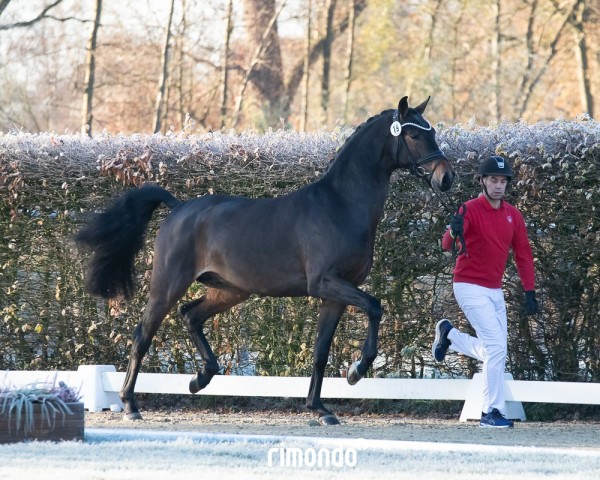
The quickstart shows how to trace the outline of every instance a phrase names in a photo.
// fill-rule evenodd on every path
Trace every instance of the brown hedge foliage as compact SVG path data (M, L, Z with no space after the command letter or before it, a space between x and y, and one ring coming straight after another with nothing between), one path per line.
M0 369L70 369L82 364L114 364L125 369L132 332L145 303L154 234L166 212L161 210L152 222L145 249L138 260L140 290L132 303L104 302L82 292L85 259L75 249L70 238L90 214L126 189L150 181L163 185L181 199L212 193L229 193L256 197L281 195L319 177L351 128L305 134L284 130L262 134L217 132L203 135L80 136L14 133L0 135ZM600 181L600 125L586 118L540 124L502 124L496 127L455 126L437 129L440 145L454 163L459 178L451 192L444 195L444 202L454 206L476 195L479 189L473 177L480 159L494 152L510 157L517 175L507 196L525 215L535 253L540 314L531 318L522 315L522 289L513 264L509 262L504 285L509 306L509 369L516 378L591 381L600 380ZM470 374L478 365L452 354L442 368L432 362L430 350L435 322L444 315L468 329L451 293L452 256L441 251L440 238L450 217L428 187L404 172L394 176L386 209L379 229L374 266L365 288L383 299L385 315L381 328L379 355L372 374L410 377ZM318 300L253 298L229 312L213 318L206 331L226 373L241 371L275 375L309 375L311 368ZM198 368L197 356L175 311L170 313L160 330L143 368L147 371L191 372ZM366 331L364 314L351 308L341 322L332 349L328 375L338 375L359 353ZM200 285L187 292L190 298L199 294Z

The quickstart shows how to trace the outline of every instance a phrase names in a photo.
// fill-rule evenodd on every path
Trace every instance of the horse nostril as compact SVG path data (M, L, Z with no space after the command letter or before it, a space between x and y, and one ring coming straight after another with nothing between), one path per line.
M453 183L454 179L454 172L450 171L448 171L443 176L440 188L441 191L446 191L450 189Z

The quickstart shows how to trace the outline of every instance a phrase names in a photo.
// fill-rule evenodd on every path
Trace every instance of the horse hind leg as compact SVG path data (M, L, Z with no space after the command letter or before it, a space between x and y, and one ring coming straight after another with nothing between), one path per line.
M173 306L176 300L170 302L160 298L152 298L151 294L151 298L146 306L141 320L135 328L133 336L133 341L126 376L120 393L120 397L124 404L125 408L125 418L131 420L138 420L142 418L140 414L134 398L134 391L135 385L142 361L151 346L152 340L166 315Z
M193 273L181 268L168 268L160 260L159 256L155 254L155 260L150 287L149 299L141 318L134 331L132 345L125 380L120 393L120 397L125 407L125 418L132 420L142 419L134 398L135 383L143 360L150 347L153 339L165 317L183 295L193 280Z
M207 386L219 370L217 359L209 344L203 331L203 327L206 321L214 315L225 311L247 299L249 294L238 290L209 288L203 297L183 305L179 308L179 312L186 321L191 338L199 353L203 362L203 367L190 382L189 388L191 393L196 393Z

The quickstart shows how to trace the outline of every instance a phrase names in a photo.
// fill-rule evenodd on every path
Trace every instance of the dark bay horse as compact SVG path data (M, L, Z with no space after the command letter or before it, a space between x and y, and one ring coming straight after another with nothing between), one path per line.
M153 267L148 302L135 332L126 377L120 394L128 419L141 419L134 397L134 387L141 363L163 319L195 281L205 284L206 292L200 298L180 306L179 312L186 321L192 339L203 361L203 369L190 381L190 392L195 393L208 385L220 366L203 333L204 323L214 315L225 311L254 294L265 296L312 296L322 299L318 320L312 374L306 405L318 414L322 424L339 424L336 416L321 403L321 387L332 339L341 316L348 304L362 309L368 317L368 329L360 360L353 364L347 376L349 383L354 384L364 376L377 355L377 338L383 309L379 300L359 289L371 269L376 229L382 215L392 171L403 168L422 178L433 188L444 191L451 187L455 174L435 141L435 131L422 115L429 100L411 109L405 96L395 109L386 110L360 125L337 153L328 170L320 179L294 192L277 198L253 199L232 196L212 195L181 202L160 186L147 186L129 191L81 230L76 237L78 244L93 251L86 286L90 293L106 298L130 298L134 290L134 257L143 245L144 233L154 211L162 202L172 210L162 224L155 240Z

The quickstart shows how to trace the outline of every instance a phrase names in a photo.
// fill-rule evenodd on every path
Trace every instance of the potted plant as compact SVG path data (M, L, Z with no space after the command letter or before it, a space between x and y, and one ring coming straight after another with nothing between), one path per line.
M80 400L79 392L61 382L57 386L55 382L49 383L41 383L37 382L20 388L0 388L0 444L32 440L49 440L53 441L68 440L83 440L84 434L84 411L83 404Z

